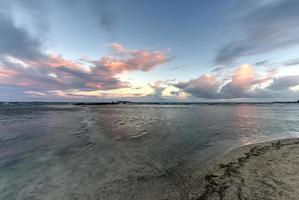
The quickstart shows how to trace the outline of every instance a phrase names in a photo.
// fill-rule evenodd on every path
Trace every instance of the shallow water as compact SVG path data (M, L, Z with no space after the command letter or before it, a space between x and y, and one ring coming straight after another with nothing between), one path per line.
M174 199L183 197L189 184L188 179L194 171L199 170L209 161L238 146L248 144L280 138L293 137L299 137L299 104L267 104L255 105L251 104L229 105L106 105L98 106L94 105L86 106L62 105L30 105L21 105L0 106L0 199L132 199Z

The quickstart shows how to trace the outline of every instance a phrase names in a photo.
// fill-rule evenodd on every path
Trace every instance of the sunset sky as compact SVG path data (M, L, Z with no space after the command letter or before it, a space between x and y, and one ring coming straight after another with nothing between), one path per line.
M299 100L299 0L293 0L217 0L106 0L11 0L9 1L0 1L0 101L108 101L121 100L144 101L260 101Z

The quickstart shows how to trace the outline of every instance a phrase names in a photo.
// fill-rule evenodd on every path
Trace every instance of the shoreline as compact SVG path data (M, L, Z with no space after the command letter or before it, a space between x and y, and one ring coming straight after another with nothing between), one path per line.
M216 199L239 199L297 199L299 196L299 138L290 138L288 139L281 139L238 147L226 154L221 158L211 162L206 170L200 172L196 172L191 180L192 182L192 186L189 190L187 197L187 199L193 200Z

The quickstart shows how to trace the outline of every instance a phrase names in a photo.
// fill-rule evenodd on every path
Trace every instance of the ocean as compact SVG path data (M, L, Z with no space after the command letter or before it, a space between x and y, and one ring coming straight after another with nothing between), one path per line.
M239 146L277 139L299 136L299 104L285 104L281 103L269 104L228 104L168 105L84 105L62 104L0 104L0 200L33 199L181 199L187 196L193 175L208 167L209 162L221 157L222 155Z

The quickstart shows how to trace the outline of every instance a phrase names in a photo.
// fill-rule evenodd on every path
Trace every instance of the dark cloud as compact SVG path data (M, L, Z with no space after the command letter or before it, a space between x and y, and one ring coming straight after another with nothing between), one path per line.
M298 85L299 85L299 75L296 75L292 76L288 76L276 78L272 81L274 82L266 89L279 91L283 90L287 90L291 87Z
M187 82L180 82L176 84L174 84L174 86L180 89L181 89L187 93L192 94L192 96L199 98L213 99L217 99L219 96L218 92L219 86L220 86L218 80L217 82L216 77L208 75L203 75L196 79L193 79Z
M218 72L224 70L224 67L217 67L213 69L212 72Z
M115 26L117 22L117 18L113 11L111 9L107 0L97 1L99 0L93 0L93 3L94 1L96 5L91 7L98 18L98 21L99 25L109 31L113 31Z
M254 64L254 65L259 66L264 66L268 64L268 61L266 60L261 60L263 61L259 61Z
M166 88L167 87L162 85L164 84L160 81L157 81L153 84L149 84L149 85L153 90L152 94L148 95L148 99L151 101L163 101L166 99L163 96L163 92Z
M7 56L7 55L20 58L21 59L34 59L38 58L43 57L43 54L41 53L42 49L42 43L38 39L34 38L31 37L28 32L22 28L18 27L16 27L12 20L2 12L0 10L0 39L1 37L0 44L0 56Z
M182 92L176 91L171 91L170 94L174 96L179 96L181 93Z
M247 43L243 42L237 43L231 42L223 47L219 50L216 58L215 59L215 63L218 64L229 64L234 60L239 57L245 56L244 52L245 52L250 48Z
M53 1L41 0L38 1L34 0L25 0L27 1L19 0L11 0L9 1L4 1L0 2L0 9L7 14L12 16L14 12L14 9L16 9L30 19L30 23L34 26L36 32L38 32L44 37L49 30L49 26L48 19L50 15L53 10L58 10L62 8L66 11L73 14L77 16L82 16L86 17L86 20L93 22L104 30L111 32L114 28L117 22L117 18L114 11L110 5L111 1L107 0L83 0L85 1L77 0L51 0Z
M284 62L283 64L286 66L290 66L299 65L299 58L294 58L296 59L292 59Z
M46 39L47 35L49 31L48 15L48 11L50 6L46 0L41 0L37 1L33 0L25 0L27 1L19 0L13 0L9 1L2 1L0 4L0 11L1 13L6 15L9 19L14 20L18 18L23 18L26 23L23 23L17 24L24 29L29 28L34 32L36 36L42 40ZM27 22L29 21L30 23Z
M265 90L258 88L252 89L253 83L245 87L244 86L235 84L234 81L231 81L223 86L220 90L218 97L222 99L233 99L252 98L267 98L271 97L271 94L266 90Z
M105 30L110 32L114 30L114 28L117 23L117 17L115 13L112 9L110 5L111 1L107 0L83 0L85 1L77 0L63 0L65 1L56 0L56 4L66 6L66 10L71 9L75 12L88 14L90 16L90 20L95 20L98 25Z
M228 43L220 49L215 59L215 63L220 64L228 64L241 57L266 53L275 50L285 48L299 44L299 27L298 29L299 21L299 1L295 0L285 0L281 1L277 1L259 6L249 12L237 22L241 32L245 32L245 38Z

